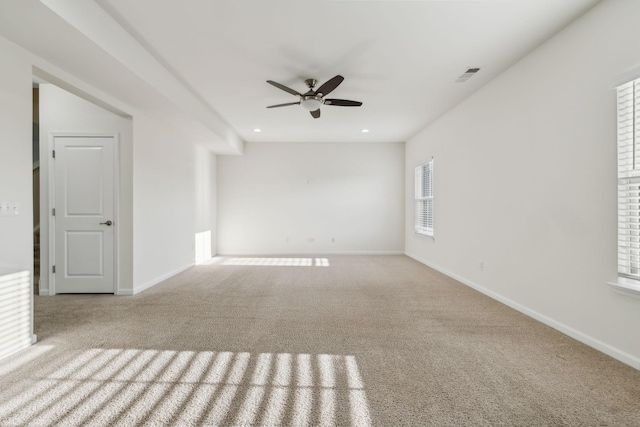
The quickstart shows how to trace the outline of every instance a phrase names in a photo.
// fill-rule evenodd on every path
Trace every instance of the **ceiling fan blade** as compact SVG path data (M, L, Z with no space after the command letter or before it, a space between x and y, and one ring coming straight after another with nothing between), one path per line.
M301 96L302 96L300 93L294 90L276 82L269 80L266 82L282 90L294 95Z
M320 109L318 109L314 111L310 111L310 113L312 116L312 117L316 119L320 117L321 114Z
M265 107L268 108L275 108L294 105L298 105L301 103L299 102L290 102L292 103L288 103L273 105Z
M326 82L322 85L316 90L316 94L322 94L318 96L325 96L331 92L341 84L344 79L341 75L337 75Z
M362 102L349 100L337 99L325 99L324 102L325 105L344 106L351 106L355 107L363 105L362 104Z

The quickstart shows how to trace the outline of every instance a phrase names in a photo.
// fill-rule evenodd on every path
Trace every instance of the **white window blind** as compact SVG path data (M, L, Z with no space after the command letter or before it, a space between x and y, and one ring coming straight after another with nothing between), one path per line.
M640 153L639 136L637 130L640 129L640 79L618 86L617 95L618 162L618 275L629 277L640 280Z
M434 202L433 191L433 158L430 162L420 165L415 168L415 232L424 235L433 236L433 206Z

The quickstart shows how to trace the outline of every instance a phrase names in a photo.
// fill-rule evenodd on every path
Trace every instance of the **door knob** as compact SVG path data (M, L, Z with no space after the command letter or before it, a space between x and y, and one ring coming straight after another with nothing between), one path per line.
M99 224L104 225L110 226L114 223L111 220L107 220L107 221Z

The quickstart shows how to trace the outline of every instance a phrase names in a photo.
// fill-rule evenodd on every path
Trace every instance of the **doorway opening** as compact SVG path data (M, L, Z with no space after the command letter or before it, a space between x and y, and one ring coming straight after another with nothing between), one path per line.
M54 295L60 293L108 293L122 295L132 295L132 207L131 198L132 166L131 162L133 129L132 117L108 108L93 100L91 96L51 77L35 74L34 81L34 124L34 158L38 157L34 181L34 268L38 276L34 281L34 291L39 295ZM57 290L56 283L72 278L83 284L93 282L99 276L110 277L110 286L66 289L62 286ZM78 229L67 223L65 232L59 236L59 223L63 213L67 220L85 218L92 224ZM114 205L103 219L99 214L108 204ZM110 182L108 190L100 186L101 182ZM106 146L95 146L97 140L103 140ZM54 148L60 143L60 153ZM121 141L125 151L120 151ZM60 171L56 171L61 165L65 165ZM121 158L125 164L121 169ZM63 194L70 197L60 199ZM105 197L98 199L98 193ZM90 245L86 251L83 245ZM63 247L59 242L67 242ZM110 259L102 258L108 254Z

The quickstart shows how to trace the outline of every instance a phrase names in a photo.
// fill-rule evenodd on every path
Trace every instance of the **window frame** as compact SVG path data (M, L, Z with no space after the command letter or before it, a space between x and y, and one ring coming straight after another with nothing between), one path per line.
M433 183L434 173L434 162L433 157L428 162L418 165L414 170L414 234L434 238L434 187Z
M618 191L617 195L618 207L618 220L617 224L618 234L618 275L630 279L640 281L640 139L636 128L640 125L640 111L636 111L640 103L640 78L617 87L617 171Z
M617 148L617 280L608 283L619 293L636 298L640 298L640 77L616 87Z

